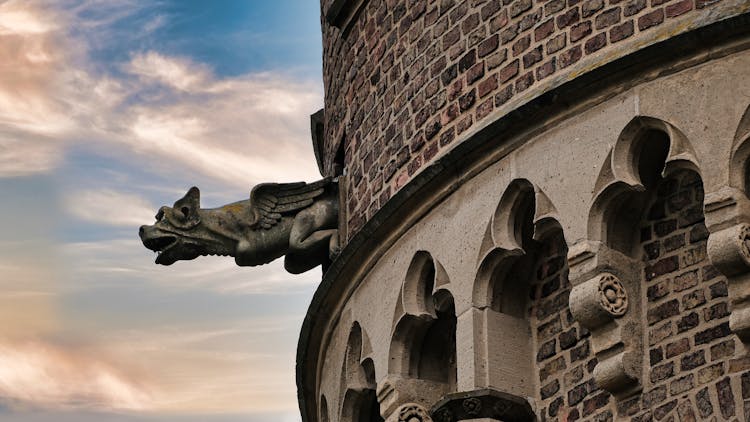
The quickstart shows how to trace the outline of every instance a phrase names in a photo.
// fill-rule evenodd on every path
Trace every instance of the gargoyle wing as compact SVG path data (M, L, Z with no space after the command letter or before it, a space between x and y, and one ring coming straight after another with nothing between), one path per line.
M252 190L250 196L250 201L255 214L255 221L253 225L256 228L270 229L280 221L283 214L300 210L312 204L315 198L323 194L326 186L330 183L330 177L319 181L308 184L304 182L290 183L266 183L255 186Z

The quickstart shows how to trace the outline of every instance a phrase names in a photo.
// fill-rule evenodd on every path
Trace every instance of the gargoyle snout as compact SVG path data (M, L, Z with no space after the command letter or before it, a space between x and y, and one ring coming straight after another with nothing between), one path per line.
M143 240L146 228L145 224L139 227L139 237Z

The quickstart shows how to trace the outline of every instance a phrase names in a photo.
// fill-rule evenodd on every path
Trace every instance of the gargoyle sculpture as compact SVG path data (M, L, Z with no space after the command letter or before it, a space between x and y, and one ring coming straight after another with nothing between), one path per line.
M313 183L268 183L258 185L252 189L249 200L238 201L215 209L200 209L200 191L195 187L190 188L185 196L174 203L173 207L162 206L158 211L155 224L140 226L139 234L145 247L158 253L155 263L169 266L179 260L188 260L207 255L233 256L238 266L253 266L265 264L285 255L285 267L288 272L296 274L304 272L320 264L326 265L338 252L338 203L336 183L327 178Z

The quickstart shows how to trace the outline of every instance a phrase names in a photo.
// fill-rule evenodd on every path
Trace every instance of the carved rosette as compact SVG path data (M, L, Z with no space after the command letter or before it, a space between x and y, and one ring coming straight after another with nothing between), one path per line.
M398 414L398 422L433 422L426 410L420 406L416 404L410 403L411 404L406 404L401 407Z
M608 273L604 273L599 280L599 290L601 306L610 314L615 317L620 317L626 313L628 306L628 297L624 287L617 277Z
M713 265L727 277L729 294L732 310L729 320L730 329L746 344L750 345L750 224L740 223L715 232L710 235L707 248L709 257Z
M462 405L464 412L468 415L475 416L479 415L482 409L482 403L480 399L476 398L468 398L463 401Z
M624 286L616 276L605 271L583 283L578 284L572 289L570 299L570 307L574 317L585 326L591 330L610 322L615 318L622 317L628 310L628 296Z

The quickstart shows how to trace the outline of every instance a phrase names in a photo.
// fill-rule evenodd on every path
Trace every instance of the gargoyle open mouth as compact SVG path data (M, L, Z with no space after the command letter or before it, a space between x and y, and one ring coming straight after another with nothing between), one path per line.
M164 254L177 244L177 238L174 236L160 236L160 237L145 239L143 240L144 246L153 251L157 252L155 263L168 265L174 262L173 258L167 260L167 254Z

